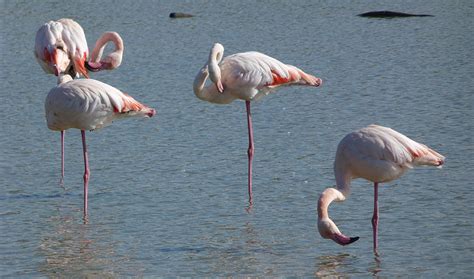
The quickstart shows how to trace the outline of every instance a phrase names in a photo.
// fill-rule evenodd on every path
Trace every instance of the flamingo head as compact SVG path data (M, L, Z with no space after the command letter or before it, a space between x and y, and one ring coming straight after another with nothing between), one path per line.
M339 244L344 246L352 243L358 240L360 238L358 237L348 237L341 233L336 225L331 219L327 218L320 218L322 219L318 219L318 229L320 234L323 238L330 239Z
M58 78L61 73L65 72L71 62L63 46L59 45L58 46L50 47L51 48L45 47L44 50L44 59L49 69L52 69L52 71Z
M224 93L224 89L221 78L221 71L219 65L219 63L222 59L224 51L224 47L220 44L219 43L215 43L211 49L209 56L208 67L210 80L216 85L217 89L220 93Z
M121 65L122 57L122 56L116 53L111 53L102 60L100 62L86 61L84 66L90 71L95 72L97 72L103 70L112 70L117 68Z

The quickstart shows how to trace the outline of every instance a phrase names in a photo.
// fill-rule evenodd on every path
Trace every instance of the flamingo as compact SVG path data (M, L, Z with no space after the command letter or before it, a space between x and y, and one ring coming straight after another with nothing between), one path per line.
M220 104L227 104L237 99L244 100L246 104L247 118L249 138L248 157L248 187L249 203L251 206L253 202L252 195L252 163L254 151L253 132L250 107L250 102L259 99L268 94L274 89L284 86L294 85L311 86L320 86L322 82L321 79L306 73L294 66L285 64L273 58L261 53L254 51L234 54L223 58L224 48L221 44L215 43L211 49L207 63L202 67L195 78L193 86L194 93L199 99L213 103ZM208 76L212 83L205 87Z
M35 56L38 62L46 73L58 75L66 71L74 77L77 75L88 77L87 69L85 67L85 62L88 56L88 50L86 38L83 29L78 23L71 19L64 18L57 21L50 21L42 25L36 33L35 46Z
M82 76L89 78L88 71L112 70L120 66L122 59L124 48L123 40L117 32L104 32L97 41L93 50L89 61L87 61L89 54L86 38L83 29L78 23L71 19L61 19L57 21L51 21L41 26L37 32L35 43L35 57L46 73L53 74L57 76L61 73L67 73L74 78ZM113 42L115 47L114 51L102 59L102 54L105 47L108 42Z
M343 138L338 146L334 166L334 170L336 181L336 188L326 188L319 197L317 209L318 213L318 231L323 238L330 239L341 245L347 245L356 241L360 237L348 237L341 233L335 223L329 218L328 207L332 201L343 201L349 196L351 179L363 178L374 183L374 211L372 219L373 233L373 249L377 254L378 216L378 184L391 181L399 178L409 169L419 165L427 165L441 167L444 163L445 157L423 144L416 142L404 135L390 128L376 125L369 126L350 133Z
M85 170L84 175L84 216L87 216L88 202L88 183L90 174L87 149L85 135L86 130L94 130L99 129L111 124L114 120L132 116L145 117L151 117L155 115L155 110L140 103L130 96L109 85L93 79L77 79L73 80L71 76L66 74L60 74L58 80L58 85L50 90L46 98L45 106L47 125L49 129L56 131L60 131L62 136L64 130L71 128L81 129ZM61 136L63 151L63 137Z

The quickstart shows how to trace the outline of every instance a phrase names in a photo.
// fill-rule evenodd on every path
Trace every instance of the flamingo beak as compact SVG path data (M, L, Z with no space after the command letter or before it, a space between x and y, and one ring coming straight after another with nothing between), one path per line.
M54 72L55 76L59 76L60 72L58 61L58 54L56 49L55 48L52 52L51 59L51 63L53 64L54 68Z
M344 235L341 233L334 233L330 238L337 243L343 246L348 245L358 240L360 238L358 237L348 237Z

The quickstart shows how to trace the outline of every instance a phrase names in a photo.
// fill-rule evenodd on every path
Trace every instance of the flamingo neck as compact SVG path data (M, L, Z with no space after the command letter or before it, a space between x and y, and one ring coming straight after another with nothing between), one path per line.
M346 197L342 192L335 188L326 188L320 196L318 202L318 219L322 219L329 218L328 212L328 208L330 204L334 201L343 201L347 198Z
M219 65L219 64L222 59L224 50L223 46L217 43L216 43L212 48L210 52L208 61L207 65L208 65L209 76L212 82L216 83L220 82L221 78L221 71Z
M123 55L124 47L123 41L119 34L115 32L105 32L97 41L93 50L91 54L90 61L95 62L100 62L109 63L109 66L111 69L116 68L121 64L121 60ZM102 62L101 60L105 47L108 42L112 42L114 44L115 48L113 52L106 56Z
M203 67L202 67L195 78L193 85L193 89L195 94L198 98L203 100L207 100L204 87L207 79L209 75L208 70L207 64Z
M328 188L323 191L319 198L318 203L318 218L320 219L325 218L329 218L328 212L328 208L330 204L334 201L340 202L345 200L350 194L351 177L350 173L346 172L342 169L336 166L335 169L336 184L337 184L336 188Z
M58 85L72 80L74 79L70 76L72 75L62 73L58 75L58 79L57 83Z

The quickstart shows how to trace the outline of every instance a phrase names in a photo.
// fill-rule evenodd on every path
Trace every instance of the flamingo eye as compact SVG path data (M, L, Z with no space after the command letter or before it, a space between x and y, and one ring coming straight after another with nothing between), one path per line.
M65 51L64 50L63 46L56 46L57 49L61 50Z

